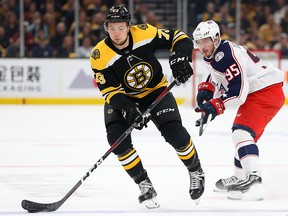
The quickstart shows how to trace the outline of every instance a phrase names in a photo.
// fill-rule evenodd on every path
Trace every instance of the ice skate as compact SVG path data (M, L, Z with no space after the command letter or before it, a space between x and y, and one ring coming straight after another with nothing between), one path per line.
M217 192L226 192L228 191L228 187L237 183L240 181L236 176L231 176L231 177L224 179L219 179L215 184L215 186L214 191Z
M158 208L160 206L156 198L157 194L149 178L145 179L145 180L139 183L139 188L141 192L141 193L138 199L140 203L145 205L148 209Z
M196 205L198 205L200 198L204 191L205 183L205 178L204 173L201 167L199 169L193 172L189 172L190 178L190 188L189 193L192 200L194 200Z
M239 200L256 201L265 199L264 198L264 191L261 177L255 174L251 174L246 178L248 179L240 181L234 185L228 186L228 199Z

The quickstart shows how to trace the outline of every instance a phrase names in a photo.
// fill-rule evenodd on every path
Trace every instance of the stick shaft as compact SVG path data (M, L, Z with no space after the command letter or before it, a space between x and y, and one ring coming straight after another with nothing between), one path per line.
M114 143L104 155L93 165L90 169L73 187L62 199L57 202L53 203L46 203L48 204L34 202L26 200L23 200L21 204L23 208L29 212L49 212L57 210L83 183L91 174L94 170L98 168L102 163L117 146L130 134L135 127L137 123L133 123ZM171 84L167 86L163 92L155 99L145 111L143 115L150 113L150 112L166 95L175 85L177 82L177 80L174 80Z

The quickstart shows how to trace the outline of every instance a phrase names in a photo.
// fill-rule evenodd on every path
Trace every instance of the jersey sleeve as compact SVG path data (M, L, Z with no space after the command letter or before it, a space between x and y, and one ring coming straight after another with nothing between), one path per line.
M226 57L227 56L224 60L225 70L225 77L228 83L227 87L228 91L223 91L223 93L220 98L222 99L226 107L235 106L239 106L244 103L246 99L248 94L249 84L247 77L243 71L244 64L241 59L236 57L234 54L233 49L229 51L231 51L231 55L229 55L229 52L225 53ZM221 86L219 86L220 90L221 92Z
M169 49L170 52L180 53L188 56L189 57L189 61L192 61L192 57L193 45L192 40L183 32L179 30L158 29L157 30L157 34L153 42L157 50L158 49Z
M107 47L100 44L95 46L91 53L90 60L91 67L94 75L95 81L106 103L110 104L121 111L127 103L131 103L129 99L127 98L126 93L122 85L117 78L109 65L118 55L110 51ZM101 53L105 53L105 55L101 55Z

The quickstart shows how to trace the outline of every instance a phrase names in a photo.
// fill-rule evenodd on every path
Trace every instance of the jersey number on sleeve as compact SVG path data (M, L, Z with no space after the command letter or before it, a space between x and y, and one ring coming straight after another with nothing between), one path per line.
M235 77L239 75L240 73L240 72L236 64L235 63L231 65L227 68L225 73L226 77L227 80L230 81Z
M95 79L96 83L105 84L106 81L103 74L99 72L95 73Z
M161 39L163 37L165 37L166 40L169 40L170 36L169 34L169 30L162 29L158 29L158 38Z

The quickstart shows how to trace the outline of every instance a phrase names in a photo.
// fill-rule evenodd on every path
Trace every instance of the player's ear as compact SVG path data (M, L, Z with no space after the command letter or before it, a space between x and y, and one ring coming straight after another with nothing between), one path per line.
M217 46L218 45L221 39L220 40L220 35L218 33L215 38L216 42Z

